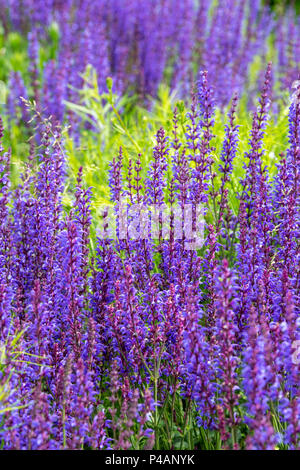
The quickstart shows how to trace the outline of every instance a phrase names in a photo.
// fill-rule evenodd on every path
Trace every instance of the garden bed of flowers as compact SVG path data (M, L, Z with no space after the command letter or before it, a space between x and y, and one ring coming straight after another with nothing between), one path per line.
M271 10L266 2L241 0L212 1L206 0L65 0L0 0L0 253L0 449L20 450L96 449L101 450L294 450L300 448L300 317L299 291L300 287L300 20L293 8Z

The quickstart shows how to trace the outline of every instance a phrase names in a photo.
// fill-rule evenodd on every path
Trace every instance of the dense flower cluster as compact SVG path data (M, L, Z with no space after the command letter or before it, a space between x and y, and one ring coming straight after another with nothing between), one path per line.
M274 77L282 83L285 89L297 78L297 66L300 60L299 18L295 17L293 9L277 19L262 0L229 0L217 2L210 0L144 0L64 0L0 0L0 19L6 31L17 30L28 36L29 73L23 79L13 71L10 78L11 106L20 106L19 96L31 96L40 108L60 122L66 114L65 101L78 102L77 90L81 88L83 81L82 75L87 65L92 65L97 73L100 92L104 90L106 77L110 74L114 79L115 90L119 93L126 91L133 92L142 99L155 95L163 78L184 97L188 96L188 92L200 69L208 70L215 90L215 98L218 105L227 105L234 91L240 92L248 87L250 103L257 90L249 86L249 68L259 57L264 63L268 54L274 56ZM52 40L47 27L56 24L59 32L58 48L54 57L41 59L40 48ZM70 111L67 116L69 124L74 124L74 116ZM270 53L270 33L276 38ZM25 91L23 80L27 83Z
M124 198L129 208L133 204L170 205L169 236L164 236L162 225L157 237L111 237L103 213L104 229L90 258L91 190L84 187L81 168L78 175L71 210L66 213L62 202L66 169L63 142L58 130L45 122L41 147L32 150L19 186L12 191L9 183L10 154L0 147L0 266L0 385L4 391L0 412L4 418L0 426L0 443L4 449L107 449L152 448L161 446L160 425L167 409L172 421L164 424L168 433L167 448L175 447L174 435L183 441L190 435L189 420L194 418L198 424L193 439L195 448L203 448L203 436L214 435L223 448L272 449L279 445L294 449L299 448L299 346L300 334L299 314L300 262L299 236L300 100L292 102L289 112L289 144L279 163L276 176L272 179L263 162L264 150L263 137L266 130L270 100L271 65L266 70L261 98L253 118L248 151L244 156L245 175L235 193L230 184L238 150L239 130L236 120L238 96L233 96L220 157L216 159L214 128L215 98L206 72L202 73L190 111L185 136L179 138L177 113L175 109L172 134L168 137L162 127L158 130L152 159L143 176L140 159L125 161L121 150L111 163L109 175L112 202L119 218L118 207ZM204 206L205 244L198 250L187 248L184 233L180 239L174 236L175 218L171 208L200 204ZM233 213L229 196L238 197L239 213Z

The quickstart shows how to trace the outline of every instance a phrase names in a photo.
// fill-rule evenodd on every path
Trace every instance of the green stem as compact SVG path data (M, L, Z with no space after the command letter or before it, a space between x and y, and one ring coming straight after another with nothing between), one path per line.
M129 132L125 124L118 111L115 107L113 103L111 101L111 106L121 126L125 132L125 133L134 146L135 146L139 153L141 153L141 150L139 146L136 142L132 137Z

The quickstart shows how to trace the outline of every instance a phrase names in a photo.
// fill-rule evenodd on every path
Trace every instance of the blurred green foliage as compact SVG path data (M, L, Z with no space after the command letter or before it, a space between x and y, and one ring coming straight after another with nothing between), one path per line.
M95 213L100 205L109 200L108 176L109 163L122 146L125 166L131 158L134 161L140 153L144 176L155 144L155 134L162 125L168 136L172 137L172 123L174 108L178 109L179 129L180 138L184 139L187 123L188 104L179 99L175 90L171 91L165 84L160 85L156 99L149 97L150 105L146 108L140 105L138 97L134 95L117 96L113 93L112 78L107 78L107 92L99 93L95 71L90 67L86 68L83 89L77 90L78 98L75 103L66 103L68 110L79 116L81 122L79 139L75 140L67 128L63 132L68 168L68 174L64 201L67 207L71 204L70 187L74 187L76 175L80 166L84 168L85 184L93 188L93 209ZM8 79L10 71L19 71L22 75L25 83L29 84L28 69L27 42L17 33L9 33L5 38L4 31L0 29L0 91L2 98L7 99L8 89ZM265 161L273 174L279 153L285 150L287 142L287 129L288 97L283 95L281 90L275 87L275 91L282 99L269 122L265 138ZM12 147L12 178L15 186L17 184L29 151L29 139L34 130L33 124L30 128L12 122L8 125L5 107L0 101L0 113L4 117L5 131L4 145ZM236 212L238 203L234 195L243 172L244 154L247 150L251 125L251 115L247 109L248 96L246 92L240 99L238 114L238 122L240 126L238 155L234 167L231 197L232 209ZM39 52L39 68L41 73L46 61L56 57L59 39L58 25L54 22L49 28L49 41L42 43ZM214 130L216 151L214 157L218 169L226 119L226 111L217 110ZM260 76L264 65L257 56L249 71L248 93L252 92ZM272 37L270 37L267 60L276 56Z
M77 146L74 140L67 132L65 140L66 150L69 169L69 183L72 187L75 183L75 177L81 165L84 169L84 177L87 185L93 187L93 204L95 212L101 204L109 202L108 173L109 163L122 146L125 166L128 164L129 159L136 160L139 154L142 165L142 171L145 177L155 142L155 134L161 126L165 129L167 135L172 139L173 119L173 113L176 106L178 113L179 126L178 131L179 138L184 142L188 123L187 115L190 108L164 85L160 86L157 99L152 100L151 111L133 103L136 98L127 96L119 97L110 93L99 94L95 72L90 67L85 76L85 86L79 91L80 97L80 104L68 103L68 107L74 112L79 114L83 121L92 125L92 129L82 130L80 142ZM264 140L265 147L264 162L269 168L271 175L275 173L279 154L285 150L288 142L288 106L281 105L278 113L270 117ZM245 153L249 148L249 141L252 121L252 117L246 106L247 96L243 96L240 101L238 111L239 139L238 154L234 163L234 168L230 198L232 210L237 214L238 204L236 193L239 188L239 181L243 174L243 166L245 159ZM227 110L222 111L217 108L216 112L215 125L213 131L215 135L214 144L216 148L214 155L216 171L218 169L227 119ZM67 190L64 198L66 205L71 204ZM170 163L172 153L170 151Z
M299 13L300 11L300 0L265 0L265 3L270 5L274 10L279 12L280 13L281 13L289 7L293 7L295 8L297 13Z

